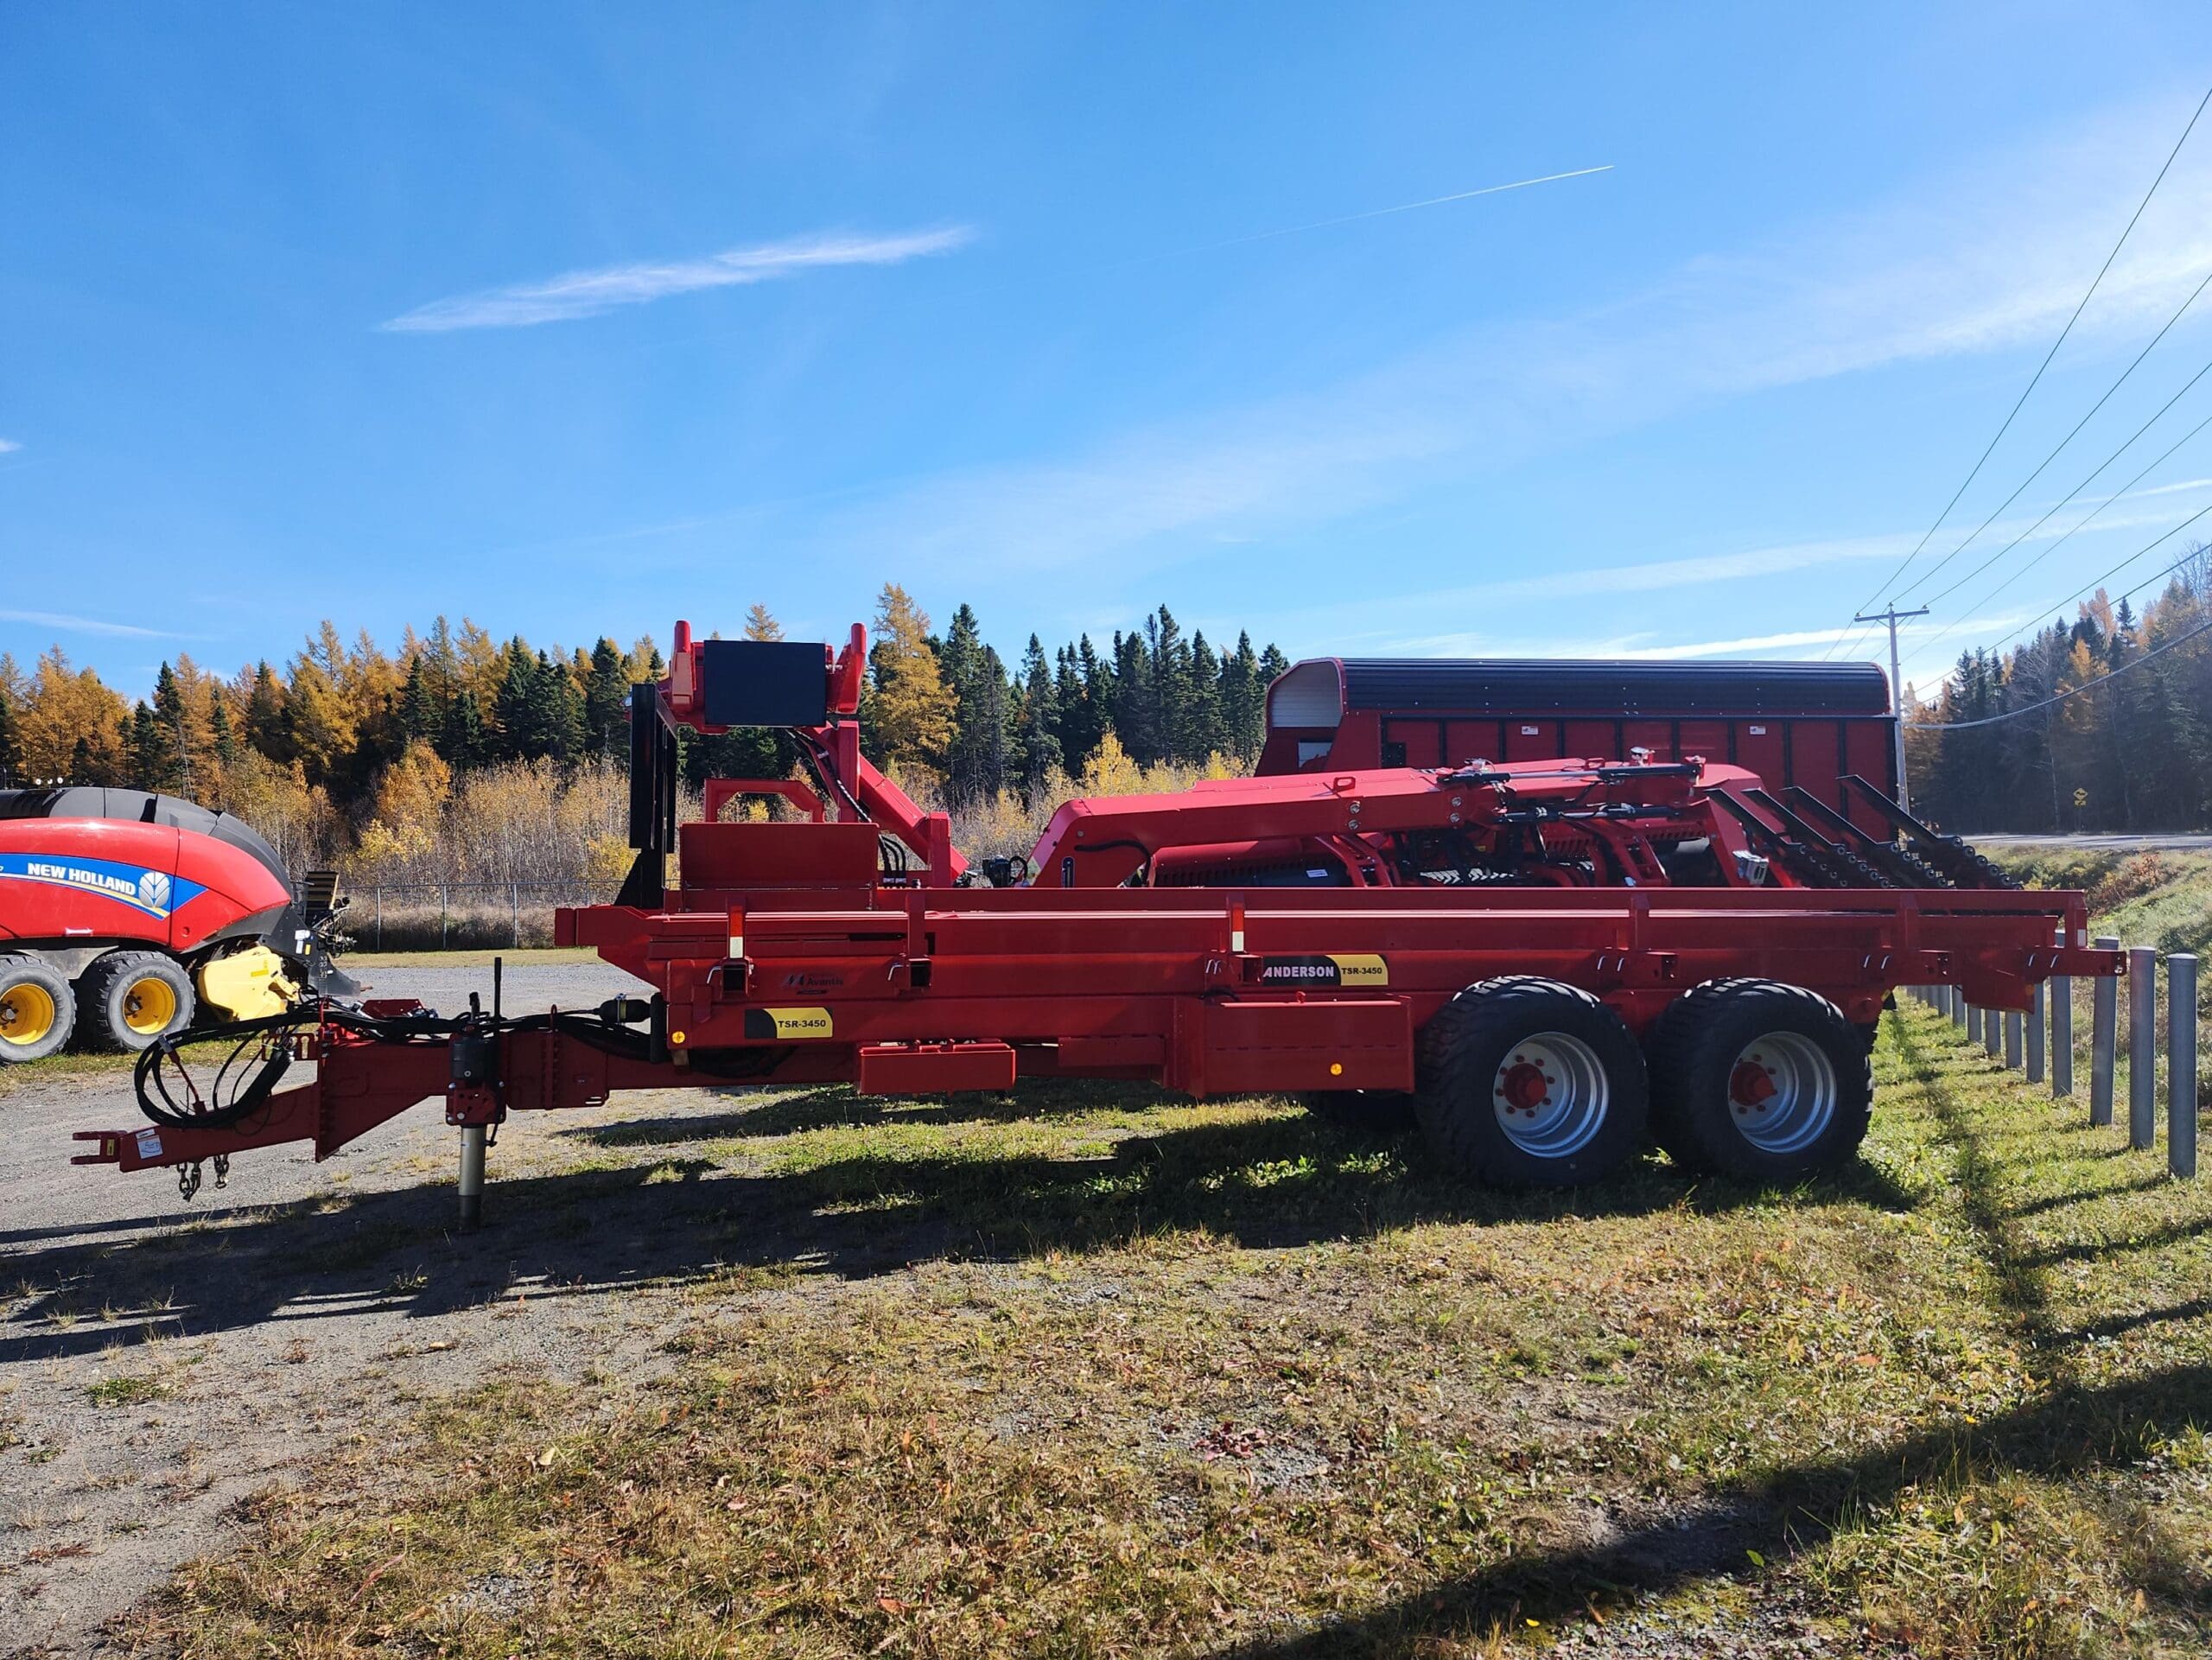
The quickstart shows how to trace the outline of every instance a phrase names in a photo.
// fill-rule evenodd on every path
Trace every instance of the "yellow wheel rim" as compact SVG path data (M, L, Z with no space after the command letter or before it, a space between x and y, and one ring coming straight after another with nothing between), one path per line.
M24 1047L38 1043L53 1030L58 1014L55 1000L43 989L35 984L18 984L0 993L0 1041Z
M167 1030L177 1014L178 1000L174 989L160 977L149 976L133 983L125 995L123 1008L124 1023L132 1033L141 1036L158 1036Z

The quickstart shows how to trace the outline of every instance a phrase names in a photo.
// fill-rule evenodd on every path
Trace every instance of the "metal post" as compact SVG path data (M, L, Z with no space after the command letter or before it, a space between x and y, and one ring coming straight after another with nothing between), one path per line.
M2156 994L2158 967L2155 947L2138 946L2129 952L2130 1072L2129 1144L2137 1150L2148 1149L2154 1144L2156 1092Z
M486 1161L486 1128L481 1125L468 1125L461 1130L461 1154L459 1185L460 1205L460 1228L462 1232L474 1232L480 1224Z
M1979 1006L1967 1004L1964 1024L1967 1039L1969 1044L1979 1045L1982 1040L1982 1012Z
M2046 1064L2045 1047L2047 1027L2045 985L2039 983L2033 989L2031 1007L2027 1017L2025 1066L2026 1080L2032 1084L2044 1082Z
M2055 1098L2070 1097L2074 1092L2073 1010L2070 976L2056 976L2049 983L2050 1016L2050 1084Z
M1899 612L1893 601L1885 613L1856 616L1854 622L1886 622L1890 649L1892 709L1892 741L1897 804L1910 811L1910 801L1906 778L1904 733L1904 708L1899 659L1897 625L1901 619L1926 615L1929 608L1923 606L1912 611Z
M1966 1029L1967 1019L1967 1007L1962 991L1956 986L1949 988L1949 1012L1954 1026L1962 1031Z
M1993 1060L2001 1059L2003 1046L2003 1022L1999 1011L1993 1008L1986 1008L1982 1011L1984 1046L1989 1058Z
M2106 1127L2113 1123L2115 1054L2117 1024L2118 980L2105 975L2095 979L2093 988L2091 1124ZM2094 943L2099 950L2118 950L2120 941L2115 937L2098 937Z
M2008 1070L2020 1070L2023 1061L2024 1020L2021 1011L2006 1010L2003 1017L2003 1062Z
M2191 1179L2196 1175L2197 1136L2196 976L2197 958L2194 954L2177 953L2168 957L2169 1095L2168 1148L2170 1173L2177 1179Z

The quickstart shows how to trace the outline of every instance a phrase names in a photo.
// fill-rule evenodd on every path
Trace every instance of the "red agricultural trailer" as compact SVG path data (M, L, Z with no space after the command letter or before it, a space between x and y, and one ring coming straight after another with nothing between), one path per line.
M1063 805L1027 859L971 866L952 846L946 817L922 811L859 754L861 631L845 646L693 639L680 623L668 678L632 695L632 874L616 903L558 912L556 938L592 947L652 988L587 1013L434 1014L410 1003L337 1004L227 1029L219 1066L189 1040L164 1040L137 1066L146 1128L90 1134L83 1163L181 1166L188 1191L201 1162L276 1142L309 1141L321 1158L422 1100L438 1097L463 1135L464 1214L480 1188L485 1130L514 1110L595 1105L621 1090L841 1081L872 1095L1003 1090L1045 1076L1139 1079L1196 1096L1290 1091L1329 1111L1416 1117L1443 1161L1472 1180L1560 1185L1598 1179L1654 1136L1682 1163L1758 1179L1790 1179L1850 1158L1867 1125L1871 1033L1897 985L1957 983L1978 1005L2022 1008L2046 976L2118 974L2118 954L2086 949L2082 895L2021 891L1856 780L1900 838L1878 839L1815 798L1777 795L1745 768L1642 754L1301 773ZM814 780L719 780L715 796L767 790L810 807L809 823L677 823L675 731L755 724L791 730Z
M1798 785L1875 833L1885 833L1878 814L1845 782L1854 773L1897 795L1897 720L1885 674L1871 662L1321 658L1297 662L1269 687L1260 773L1440 766L1476 754L1509 760L1626 754L1635 747L1670 760L1694 755L1745 767L1776 789Z

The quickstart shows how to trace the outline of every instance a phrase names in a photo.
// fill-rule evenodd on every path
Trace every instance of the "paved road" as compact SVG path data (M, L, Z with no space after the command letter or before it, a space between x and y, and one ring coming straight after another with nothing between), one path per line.
M1978 833L1967 838L1975 844L1987 846L2050 847L2137 851L2212 851L2212 833L2170 832L2138 834L2098 833L2072 835Z

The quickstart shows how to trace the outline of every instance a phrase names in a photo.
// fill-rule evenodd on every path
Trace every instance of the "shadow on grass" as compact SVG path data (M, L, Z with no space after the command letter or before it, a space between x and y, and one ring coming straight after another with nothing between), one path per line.
M0 1327L0 1364L102 1348L146 1335L188 1335L283 1320L308 1304L322 1317L347 1307L429 1316L484 1302L525 1283L534 1296L601 1294L747 1270L866 1278L935 1260L1000 1260L1123 1247L1157 1235L1196 1232L1263 1250L1375 1235L1422 1223L1514 1224L1681 1211L1716 1215L1752 1203L1911 1207L1914 1199L1865 1161L1787 1194L1688 1177L1651 1155L1605 1183L1578 1190L1510 1192L1477 1188L1433 1175L1413 1138L1368 1141L1298 1113L1160 1129L1102 1128L1113 1147L1095 1157L1007 1154L950 1143L911 1157L864 1152L766 1173L684 1153L702 1122L721 1136L787 1134L792 1123L945 1123L1130 1106L1169 1099L1126 1085L1053 1084L1017 1098L979 1096L918 1105L861 1100L841 1090L776 1097L734 1112L642 1120L588 1133L629 1148L666 1146L671 1157L625 1167L501 1178L495 1152L486 1196L486 1232L471 1240L453 1237L454 1189L444 1183L348 1195L306 1205L209 1213L206 1225L124 1239L37 1239L0 1255L0 1273L40 1288ZM79 1319L94 1310L162 1308L154 1321Z
M1598 1545L1525 1555L1322 1628L1224 1650L1229 1660L1323 1660L1323 1657L1419 1655L1449 1639L1485 1637L1502 1624L1577 1619L1593 1600L1637 1592L1661 1593L1725 1575L1744 1577L1752 1561L1781 1561L1920 1485L2018 1474L2056 1479L2142 1462L2171 1436L2212 1422L2212 1363L2182 1364L2114 1383L2085 1385L2067 1358L2077 1346L2152 1324L2195 1319L2212 1309L2212 1297L2089 1323L2077 1332L2056 1328L2045 1275L2054 1262L2194 1235L2198 1228L2179 1226L2077 1252L2031 1252L2017 1233L2018 1218L2050 1206L2008 1205L2005 1164L1991 1148L2009 1139L1984 1130L1949 1084L1959 1069L1897 1021L1897 1040L1954 1154L1963 1209L1991 1275L1995 1301L2020 1338L2050 1366L2054 1387L2037 1399L1997 1417L1936 1426L1886 1447L1802 1464L1726 1486ZM2212 1584L2199 1567L2178 1559L2160 1563L2152 1586L2167 1611L2196 1621L2212 1616ZM2066 1159L2094 1169L2104 1149L2069 1148ZM2120 1193L2153 1184L2131 1182L2101 1191Z
M2192 1364L2096 1388L2068 1387L1977 1426L1944 1426L1860 1454L1796 1465L1762 1479L1730 1485L1707 1496L1687 1520L1675 1511L1599 1545L1519 1556L1357 1617L1281 1639L1244 1644L1224 1652L1238 1660L1323 1660L1323 1657L1420 1654L1440 1640L1484 1634L1502 1621L1579 1618L1594 1598L1616 1599L1624 1592L1662 1592L1725 1574L1746 1574L1751 1550L1772 1561L1816 1543L1869 1507L1886 1506L1915 1485L2015 1472L2053 1479L2142 1460L2164 1441L2212 1415L2212 1365ZM2177 1612L2212 1615L2212 1596L2201 1576L2179 1565L2159 1588Z

